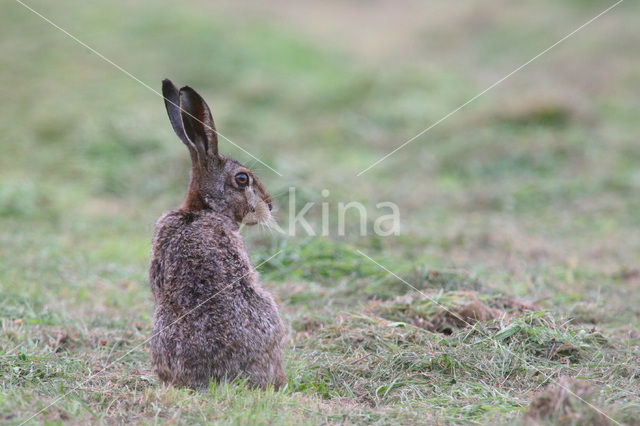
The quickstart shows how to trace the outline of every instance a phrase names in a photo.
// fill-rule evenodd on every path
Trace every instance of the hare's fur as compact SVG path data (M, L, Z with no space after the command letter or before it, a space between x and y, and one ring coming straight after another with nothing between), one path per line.
M218 381L240 378L262 388L269 386L280 387L286 380L282 364L282 347L284 329L274 298L260 286L239 231L239 222L259 223L270 219L271 200L257 178L233 159L218 154L213 122L205 103L192 89L184 88L179 91L166 79L163 89L171 122L178 135L189 148L192 159L191 181L185 202L180 209L165 213L157 220L153 240L149 277L155 304L151 350L152 363L162 383L205 390L211 380ZM250 174L251 184L242 188L233 182L233 176L238 173ZM194 116L204 127L188 121Z

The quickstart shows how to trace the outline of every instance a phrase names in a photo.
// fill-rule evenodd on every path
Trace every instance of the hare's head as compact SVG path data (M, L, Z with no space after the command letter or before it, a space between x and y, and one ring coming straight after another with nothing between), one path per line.
M217 135L214 122L207 104L199 94L188 86L182 87L179 91L170 80L166 79L163 82L163 94L168 115L175 133L189 149L192 162L191 178L186 199L181 207L183 210L194 211L208 209L227 216L239 223L251 225L259 223L268 223L271 219L272 202L269 195L259 180L251 171L232 158L219 154Z

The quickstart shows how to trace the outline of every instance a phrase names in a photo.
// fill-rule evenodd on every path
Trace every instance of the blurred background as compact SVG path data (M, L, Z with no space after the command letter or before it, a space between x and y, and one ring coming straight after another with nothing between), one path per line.
M588 305L614 329L638 321L640 266L640 39L638 2L626 1L360 177L362 170L613 4L600 0L530 1L327 1L217 2L117 1L84 2L29 0L27 4L159 92L162 77L199 90L212 108L218 131L281 173L277 175L222 139L219 150L253 168L277 201L279 222L287 224L288 187L296 187L297 203L362 201L375 219L376 203L392 200L401 208L401 234L393 237L358 236L358 222L347 222L354 231L343 237L290 237L252 229L243 231L256 263L282 247L290 247L288 258L265 269L266 279L312 281L322 275L341 280L359 259L350 260L340 249L351 246L413 268L452 269L480 277L488 288L541 301L561 312ZM171 130L162 99L17 3L5 0L0 11L0 285L0 316L7 318L62 318L62 323L80 318L149 321L152 309L146 274L153 223L162 212L177 207L183 199L190 164L187 151ZM319 229L319 206L306 217Z
M338 201L362 201L374 217L376 202L391 201L401 206L401 236L379 243L404 255L458 267L520 268L519 263L536 264L578 262L591 269L611 271L634 266L640 254L640 154L638 110L640 103L640 35L635 27L637 5L631 1L618 7L360 177L356 174L603 10L607 2L570 0L561 2L408 2L398 5L390 1L271 2L261 5L239 2L138 2L134 5L117 2L29 2L30 6L155 89L164 77L195 87L210 103L219 131L281 173L281 177L221 139L221 151L254 168L278 202L280 223L287 224L289 186L296 187L298 204L324 201L319 191L329 188L333 210ZM182 201L189 167L188 153L172 132L160 98L17 3L5 2L2 15L0 123L3 153L0 159L0 206L3 282L14 269L36 274L43 258L58 263L89 256L105 269L110 262L133 268L142 283L153 223L162 211L176 207ZM47 287L26 282L13 290L45 292ZM319 206L309 211L309 221L320 214ZM266 239L257 232L249 231L249 238Z

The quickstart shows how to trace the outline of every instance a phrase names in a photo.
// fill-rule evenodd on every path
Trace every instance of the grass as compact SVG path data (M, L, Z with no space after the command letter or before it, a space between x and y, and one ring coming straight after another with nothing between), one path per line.
M296 204L314 203L306 218L320 235L322 202L335 212L339 202L361 201L369 213L367 229L371 230L379 201L394 201L401 209L401 233L393 237L359 236L359 222L347 221L347 235L340 237L332 214L329 236L289 237L248 229L243 231L255 265L282 251L258 271L265 286L277 296L289 332L284 353L288 382L284 390L259 392L239 383L213 384L205 395L161 386L151 369L147 344L153 307L146 279L152 225L161 212L179 205L187 178L188 156L167 122L161 100L17 4L7 3L0 18L0 120L3 154L0 159L0 417L1 423L152 423L291 424L352 423L606 424L611 420L572 395L571 391L620 423L636 424L639 415L640 221L640 161L637 84L640 65L634 3L622 5L359 178L355 174L605 8L597 1L489 3L486 8L410 3L405 10L373 9L364 3L333 2L326 6L276 4L268 8L199 2L183 6L147 2L49 3L34 0L30 5L156 89L164 76L196 88L208 99L221 132L282 173L281 178L222 140L220 149L255 169L277 202L279 223L287 224L290 187L296 187ZM358 249L399 276L400 280L359 254ZM386 26L380 31L362 38L381 18ZM353 12L369 27L349 21Z

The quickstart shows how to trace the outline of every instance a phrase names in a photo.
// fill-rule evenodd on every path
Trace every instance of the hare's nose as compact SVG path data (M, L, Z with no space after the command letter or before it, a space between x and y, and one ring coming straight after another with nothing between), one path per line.
M272 211L273 207L271 198L269 197L271 196L267 196L264 200L267 204L269 208L270 211Z

